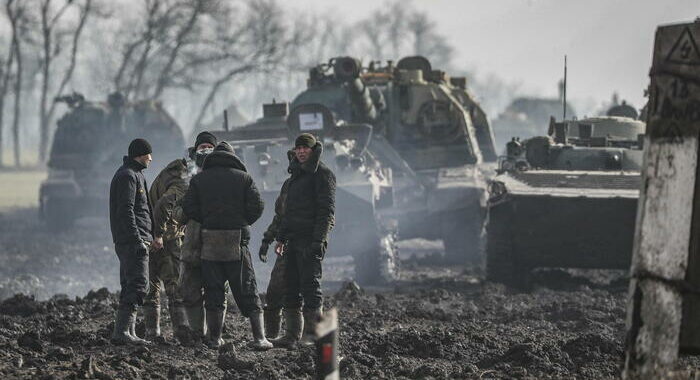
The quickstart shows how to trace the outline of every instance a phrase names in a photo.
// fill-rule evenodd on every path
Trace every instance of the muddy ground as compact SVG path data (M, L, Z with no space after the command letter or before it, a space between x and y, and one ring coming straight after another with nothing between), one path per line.
M402 244L404 279L390 287L362 289L345 282L353 275L346 259L329 260L325 265L331 281L327 283L325 307L338 307L340 321L341 377L357 379L378 378L444 379L451 378L618 378L623 356L625 304L627 283L624 272L539 272L533 292L517 293L496 284L484 283L475 269L439 265L439 244L412 242ZM85 378L112 379L130 378L179 379L312 378L314 371L313 351L274 349L265 353L251 352L245 345L251 339L248 324L238 314L229 313L224 338L230 343L218 352L201 346L185 347L168 340L145 348L118 347L109 344L117 287L116 260L107 230L99 220L83 221L75 231L57 235L48 233L37 221L34 208L0 214L0 298L4 299L0 305L0 378L68 379ZM265 290L270 264L257 266L261 290ZM700 368L697 357L684 357L679 368ZM165 335L170 338L169 320L164 310ZM17 292L34 295L12 295Z

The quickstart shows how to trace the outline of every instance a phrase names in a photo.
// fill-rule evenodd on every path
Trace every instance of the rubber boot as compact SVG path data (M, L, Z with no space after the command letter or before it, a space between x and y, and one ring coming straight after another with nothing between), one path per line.
M217 349L224 344L224 340L222 338L223 323L225 314L224 311L208 310L206 314L206 321L209 335L206 343L210 348Z
M111 342L118 345L125 344L140 344L140 341L135 338L130 334L130 329L132 322L132 313L127 310L118 309L115 316L115 320L113 333L111 337Z
M147 340L141 338L136 334L137 312L138 311L133 311L131 317L130 330L129 328L130 333L135 340L140 344L148 344L151 343Z
M280 329L281 325L281 309L265 309L264 314L265 336L269 339L274 339L279 338Z
M251 313L250 318L251 328L253 337L253 341L251 342L250 346L255 350L261 351L266 350L273 348L273 345L266 338L264 332L265 331L264 324L263 313L260 311Z
M317 308L319 309L304 310L303 315L304 320L304 324L303 335L300 341L300 345L306 346L310 346L314 344L316 340L316 334L315 330L321 318L322 314L322 308Z
M196 306L194 307L189 307L185 308L189 326L192 331L202 338L206 336L207 331L207 327L205 323L205 314L203 306Z
M145 338L151 340L161 336L160 319L160 312L161 310L160 305L149 305L143 307L144 318L145 326Z
M173 304L169 304L169 310L173 332L173 336L182 343L184 341L188 340L189 335L187 333L188 327L189 327L185 310L182 306L174 306Z
M274 347L293 348L295 347L301 337L303 322L301 310L300 308L290 309L284 309L285 333L281 338L271 340L274 346Z

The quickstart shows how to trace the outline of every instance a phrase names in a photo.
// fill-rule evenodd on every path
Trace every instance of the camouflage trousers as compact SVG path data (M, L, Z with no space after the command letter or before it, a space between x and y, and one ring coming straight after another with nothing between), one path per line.
M284 299L286 284L285 274L286 268L286 263L285 256L276 256L276 260L270 276L265 298L266 303L264 309L270 311L278 311L282 309L284 305Z
M170 307L182 306L182 297L178 286L180 267L180 249L183 242L179 239L164 241L164 248L159 251L151 253L149 259L149 291L146 296L144 302L144 306L159 306L161 303L161 294L164 289L170 305Z

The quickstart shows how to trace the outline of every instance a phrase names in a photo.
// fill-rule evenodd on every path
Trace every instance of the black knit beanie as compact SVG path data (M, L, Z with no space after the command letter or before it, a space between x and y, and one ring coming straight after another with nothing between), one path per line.
M316 139L312 134L308 133L302 133L296 138L295 143L295 147L298 146L305 146L309 148L313 148L314 147L316 143Z
M150 143L144 139L139 138L132 140L129 145L128 150L128 157L133 158L145 155L152 153L152 149Z
M234 153L234 149L233 148L228 142L224 141L223 141L217 145L214 149L214 151L225 151L230 153Z
M203 131L197 135L195 145L194 144L195 149L201 144L205 143L209 143L213 146L217 146L217 138L211 133L207 131Z

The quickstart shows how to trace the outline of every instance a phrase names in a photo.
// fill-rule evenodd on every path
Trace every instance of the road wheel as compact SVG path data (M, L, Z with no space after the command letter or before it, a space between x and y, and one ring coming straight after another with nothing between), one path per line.
M381 285L390 283L398 279L399 275L399 264L398 249L395 244L395 233L386 233L376 239L373 248L354 256L355 270L355 277L360 285Z

